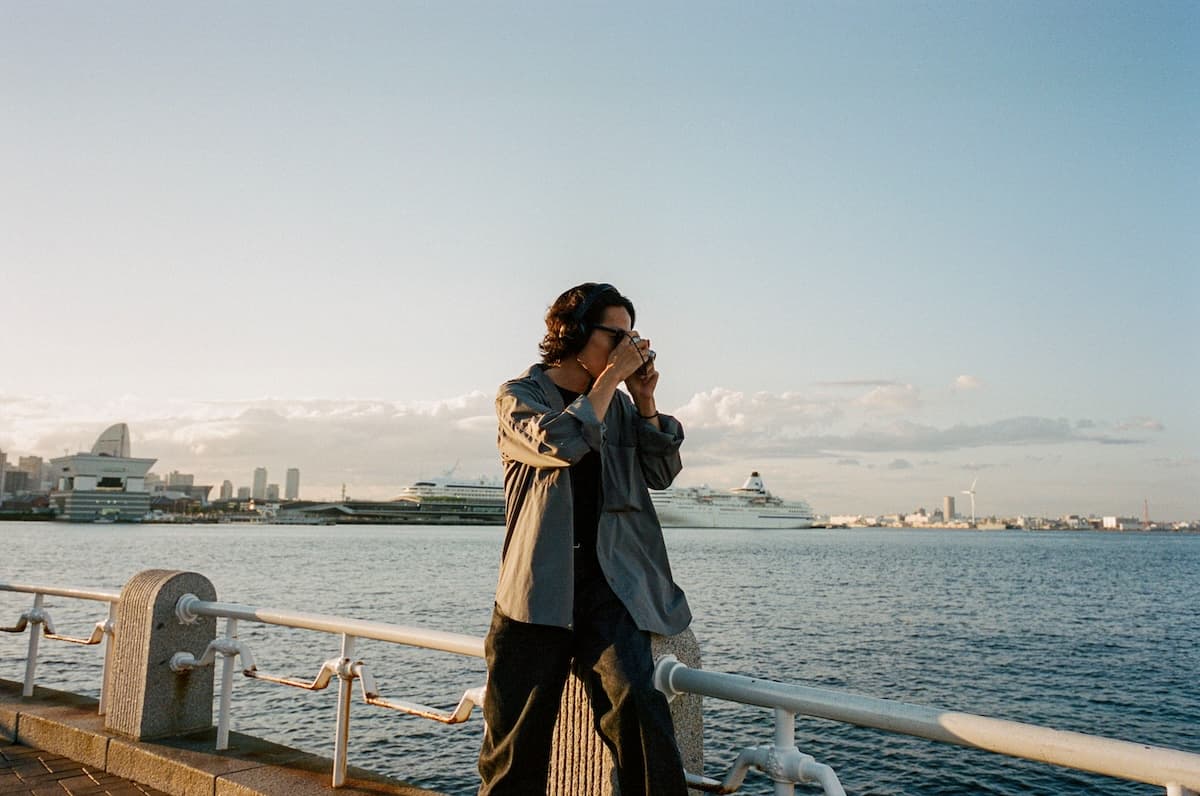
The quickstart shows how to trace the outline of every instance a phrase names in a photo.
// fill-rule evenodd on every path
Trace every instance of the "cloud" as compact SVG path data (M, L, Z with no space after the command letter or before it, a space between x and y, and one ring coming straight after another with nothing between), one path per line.
M896 380L868 379L854 380L826 381L816 382L817 386L825 387L855 389L866 387L884 387L897 384Z
M158 458L157 472L194 472L199 482L218 484L228 478L238 487L249 483L254 467L267 466L273 483L288 466L302 469L302 496L318 498L335 495L344 481L354 496L390 498L405 484L458 464L460 474L492 475L498 472L492 394L475 391L437 400L421 401L281 399L153 402L126 395L84 406L75 400L4 395L0 415L0 448L12 454L52 456L89 448L98 434L112 422L130 422L134 455ZM1156 429L1155 421L1139 417L1116 426L1109 423L1028 416L1012 417L982 423L939 425L914 422L885 411L921 403L915 387L891 383L872 387L864 394L817 398L797 392L748 393L719 387L695 394L677 409L664 408L682 419L687 432L686 461L689 468L713 470L769 459L824 460L840 466L844 475L876 465L896 469L895 461L926 463L933 453L1002 447L1088 445L1137 445L1146 442L1136 435ZM1163 459L1157 467L1196 466L1187 459L1174 465Z
M1200 467L1200 458L1192 457L1160 457L1149 460L1154 465L1171 469L1191 468Z
M713 456L732 458L757 457L824 457L843 460L850 454L887 453L928 453L979 448L1079 444L1136 445L1145 441L1080 430L1065 418L1016 417L978 424L957 424L941 428L930 425L901 420L882 425L864 423L855 428L838 428L849 424L842 422L826 424L815 422L807 425L778 422L768 412L760 414L740 410L728 413L726 425L692 425L687 413L697 411L705 403L694 398L679 414L689 432L689 452L701 449ZM820 417L823 421L832 418L845 419L838 411L827 409ZM729 410L731 405L722 402L723 409Z
M983 387L983 382L976 376L966 374L962 374L955 379L951 386L952 390L961 392L978 390Z
M1149 417L1139 416L1117 424L1113 427L1117 431L1148 431L1161 432L1165 430L1164 424L1157 420Z
M905 459L898 458L893 460L887 465L887 469L892 470L901 470L912 469L913 467L912 463Z
M910 384L890 384L876 387L858 399L856 403L860 406L873 411L898 414L910 412L920 407L921 403L918 389Z
M765 392L751 394L720 388L695 394L687 403L673 412L692 429L717 429L784 434L798 430L827 427L842 416L842 411L836 404L806 398L797 393L788 392L777 394Z
M487 475L498 473L492 397L480 391L440 400L407 403L373 400L297 400L265 399L224 402L178 402L150 407L110 401L90 407L62 406L54 401L26 401L16 422L7 410L0 418L0 445L49 457L88 448L97 435L112 422L130 422L134 455L156 458L155 472L181 471L195 473L199 484L232 480L236 486L248 485L255 466L267 466L271 482L281 481L286 467L301 468L302 496L318 498L335 495L344 481L356 497L392 498L407 482L445 470L460 461L460 473Z

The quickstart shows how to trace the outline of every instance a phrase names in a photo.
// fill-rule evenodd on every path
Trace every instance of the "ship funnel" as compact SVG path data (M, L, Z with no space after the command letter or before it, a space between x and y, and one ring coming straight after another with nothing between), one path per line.
M763 480L757 471L753 471L743 484L741 489L746 491L765 492L765 486Z

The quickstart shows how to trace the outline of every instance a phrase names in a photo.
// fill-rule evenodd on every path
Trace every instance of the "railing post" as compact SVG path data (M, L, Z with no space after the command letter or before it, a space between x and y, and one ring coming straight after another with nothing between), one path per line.
M233 676L234 656L225 653L222 657L222 674L219 707L217 741L216 750L221 751L228 749L229 735L231 716L231 698L233 686ZM237 620L233 618L226 618L225 625L225 637L232 642L237 638Z
M184 734L213 727L213 673L206 669L176 673L169 664L176 653L186 652L200 658L216 635L216 619L201 616L189 623L181 622L175 610L180 596L190 593L215 602L216 590L208 579L197 573L166 570L149 570L134 575L124 586L118 608L113 666L109 674L110 698L104 728L137 740L143 740Z
M354 674L350 658L353 654L355 637L343 633L341 644L341 658L337 673L339 678L337 716L335 735L334 765L332 786L336 788L344 785L346 777L350 712Z
M781 709L775 709L774 746L774 754L777 760L795 749L795 714ZM774 786L775 796L795 796L795 784L790 781L782 781L776 778Z
M98 715L106 715L109 689L109 676L113 661L115 624L117 611L117 603L108 602L108 616L104 626L104 659Z
M30 634L28 646L22 695L29 698L33 695L39 644L43 629L42 607L44 597L40 592L34 595L34 604L28 621Z

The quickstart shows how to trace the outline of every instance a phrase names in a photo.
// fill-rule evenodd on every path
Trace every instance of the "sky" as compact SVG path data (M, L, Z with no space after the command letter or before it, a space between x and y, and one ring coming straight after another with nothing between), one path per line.
M685 424L681 485L735 486L756 469L774 492L829 514L909 512L976 485L980 515L1095 513L1170 519L1200 519L1200 374L1196 325L1200 291L1200 5L1189 2L489 3L393 2L32 3L0 0L0 320L7 332L0 368L0 451L51 456L87 448L109 423L130 423L134 453L207 483L249 485L256 465L281 484L286 467L300 467L302 497L388 498L421 476L498 476L493 399L497 386L535 361L546 308L562 290L585 281L612 282L636 304L638 329L660 354L659 406Z

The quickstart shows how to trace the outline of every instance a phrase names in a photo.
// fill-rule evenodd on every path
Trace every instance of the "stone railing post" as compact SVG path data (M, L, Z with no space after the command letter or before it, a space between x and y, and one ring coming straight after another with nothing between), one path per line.
M191 593L206 601L216 601L215 589L209 580L198 573L167 570L147 570L137 574L124 585L117 613L113 660L107 685L109 697L105 725L107 729L136 740L143 740L184 734L212 727L213 669L208 667L177 673L170 668L170 659L176 652L189 652L199 659L216 635L216 618L202 617L190 624L183 624L176 615L176 603L183 594Z
M619 796L611 754L594 728L591 707L582 681L573 671L566 685L555 730L547 796ZM684 694L676 698L670 705L678 744L685 768L692 773L703 773L702 705L699 695ZM656 660L663 655L672 654L688 667L697 668L701 666L699 645L693 632L689 629L675 636L652 636L652 653Z

